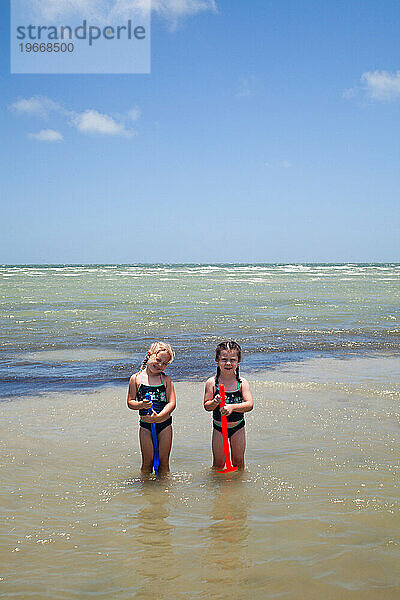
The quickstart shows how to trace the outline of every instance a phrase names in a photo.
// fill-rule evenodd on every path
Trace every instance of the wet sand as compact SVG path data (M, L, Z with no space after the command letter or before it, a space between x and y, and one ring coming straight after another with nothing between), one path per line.
M211 472L211 416L202 409L203 385L191 382L177 382L178 407L174 414L174 438L170 476L164 480L140 479L137 415L126 408L126 387L106 387L91 393L54 393L43 396L26 396L1 403L2 440L0 445L2 480L0 499L4 518L1 527L0 562L0 597L40 599L100 598L105 599L247 599L286 598L290 600L332 599L395 600L399 596L398 431L400 389L399 360L382 355L347 360L318 359L281 366L250 377L256 408L247 417L247 470L242 474L220 476Z

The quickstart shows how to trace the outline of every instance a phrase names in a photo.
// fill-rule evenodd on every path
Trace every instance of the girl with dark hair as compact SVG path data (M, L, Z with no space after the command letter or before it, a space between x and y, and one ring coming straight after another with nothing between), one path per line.
M212 438L213 468L219 470L223 468L225 463L222 434L221 415L227 416L228 435L231 449L232 464L242 470L244 469L244 456L246 443L244 413L253 410L253 401L249 385L246 379L239 377L239 365L241 361L241 347L234 341L221 342L217 347L215 359L217 364L217 371L215 376L208 379L205 386L204 405L205 410L213 412L213 431ZM226 392L226 405L220 408L219 384L224 384Z

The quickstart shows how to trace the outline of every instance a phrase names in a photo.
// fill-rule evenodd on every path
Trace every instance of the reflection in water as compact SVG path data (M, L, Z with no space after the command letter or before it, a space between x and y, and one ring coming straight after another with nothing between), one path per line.
M248 558L249 528L247 520L249 507L249 499L241 473L227 479L216 481L215 494L211 514L212 522L208 529L207 542L208 549L203 559L203 572L202 582L204 586L204 598L210 597L218 599L237 598L245 597L248 581L248 574L251 564Z
M172 588L174 580L180 575L172 549L171 534L174 527L168 523L170 499L169 490L162 481L144 481L139 501L143 506L135 517L136 521L131 542L135 553L138 558L133 567L136 571L138 584L138 590L134 597L139 600L154 598L173 597Z

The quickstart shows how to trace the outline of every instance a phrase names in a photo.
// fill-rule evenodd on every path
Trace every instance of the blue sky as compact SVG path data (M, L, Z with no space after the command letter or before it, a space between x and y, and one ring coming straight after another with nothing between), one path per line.
M10 75L8 2L1 2L1 151L0 260L1 264L38 263L233 262L399 262L400 170L399 166L400 48L399 39L400 5L399 1L365 2L234 0L154 0L151 37L151 75Z

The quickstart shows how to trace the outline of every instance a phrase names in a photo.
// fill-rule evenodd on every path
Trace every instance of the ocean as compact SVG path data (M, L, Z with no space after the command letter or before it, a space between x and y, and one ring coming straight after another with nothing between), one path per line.
M174 379L202 380L213 368L215 347L222 339L236 339L243 348L243 368L251 372L272 368L285 362L321 356L352 356L381 351L397 354L400 346L400 264L220 265L126 265L20 266L0 267L0 396L7 397L24 393L87 388L126 381L139 366L148 347L155 340L168 340L176 351L176 359L169 371Z
M233 600L361 600L397 600L400 592L399 554L399 424L400 420L399 299L400 265L144 265L4 266L0 268L1 303L0 424L1 513L0 536L0 597L18 600ZM131 373L137 370L150 343L161 338L173 344L177 359L166 369L176 383L177 407L173 414L174 434L170 475L164 479L141 478L137 414L126 407L127 382ZM246 470L223 476L211 471L211 415L203 409L204 380L215 371L214 350L219 340L235 338L243 347L242 375L248 378L256 406L246 417Z

